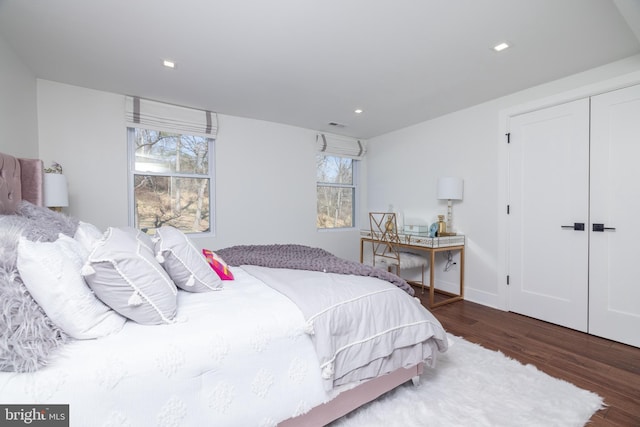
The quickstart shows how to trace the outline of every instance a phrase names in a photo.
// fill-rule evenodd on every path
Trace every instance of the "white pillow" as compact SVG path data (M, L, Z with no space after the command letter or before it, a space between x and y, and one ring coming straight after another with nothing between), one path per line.
M202 253L197 249L183 232L171 226L163 226L156 230L157 239L155 243L156 258L162 265L177 286L184 290L192 292L203 292L222 289L223 284L222 280L209 265Z
M23 237L19 239L17 251L17 266L22 280L29 292L55 324L72 337L78 339L89 339L101 337L119 331L127 320L112 310L96 298L85 282L80 273L84 261L83 257L88 254L79 242L61 233L57 241L51 242L32 242Z
M98 229L95 225L81 221L80 220L77 229L74 235L74 239L80 243L86 250L87 252L91 252L95 246L101 239L103 236L103 232Z
M149 251L137 240L132 235L121 229L110 227L103 238L95 247L82 270L85 279L98 297L106 304L124 316L142 324L154 324L173 323L177 308L177 288L171 279Z

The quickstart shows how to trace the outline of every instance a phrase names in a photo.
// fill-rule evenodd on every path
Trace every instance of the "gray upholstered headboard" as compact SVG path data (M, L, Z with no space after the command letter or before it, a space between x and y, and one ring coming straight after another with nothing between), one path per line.
M0 153L0 214L10 214L15 212L21 200L26 200L38 206L43 206L43 162L38 159L19 159L10 155Z

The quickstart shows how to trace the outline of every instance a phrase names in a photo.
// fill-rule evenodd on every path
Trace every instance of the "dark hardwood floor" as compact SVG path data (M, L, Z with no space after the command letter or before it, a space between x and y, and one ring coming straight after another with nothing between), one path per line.
M502 311L467 301L454 302L431 310L448 332L492 350L499 350L504 354L525 364L531 364L550 375L570 382L579 387L595 392L603 398L607 407L594 414L588 426L640 426L640 349L583 333L513 313ZM426 306L426 299L417 289L416 294Z

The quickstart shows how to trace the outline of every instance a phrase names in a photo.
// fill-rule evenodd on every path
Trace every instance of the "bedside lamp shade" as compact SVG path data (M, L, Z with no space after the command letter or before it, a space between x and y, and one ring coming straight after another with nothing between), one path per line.
M443 177L438 179L437 192L437 198L443 200L462 200L463 196L463 180L459 178L451 177Z
M53 173L44 173L44 205L47 207L52 207L59 208L68 206L68 193L66 176L61 174Z
M452 200L463 200L463 181L461 178L451 177L442 177L438 179L437 188L437 198L441 200L448 200L447 221L447 232L453 232L452 221Z

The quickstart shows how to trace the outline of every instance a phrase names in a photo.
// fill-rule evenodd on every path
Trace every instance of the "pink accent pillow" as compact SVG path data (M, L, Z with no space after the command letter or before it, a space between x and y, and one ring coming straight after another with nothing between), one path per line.
M234 280L234 277L230 269L223 259L215 253L207 249L203 249L202 252L206 259L209 264L222 280Z

